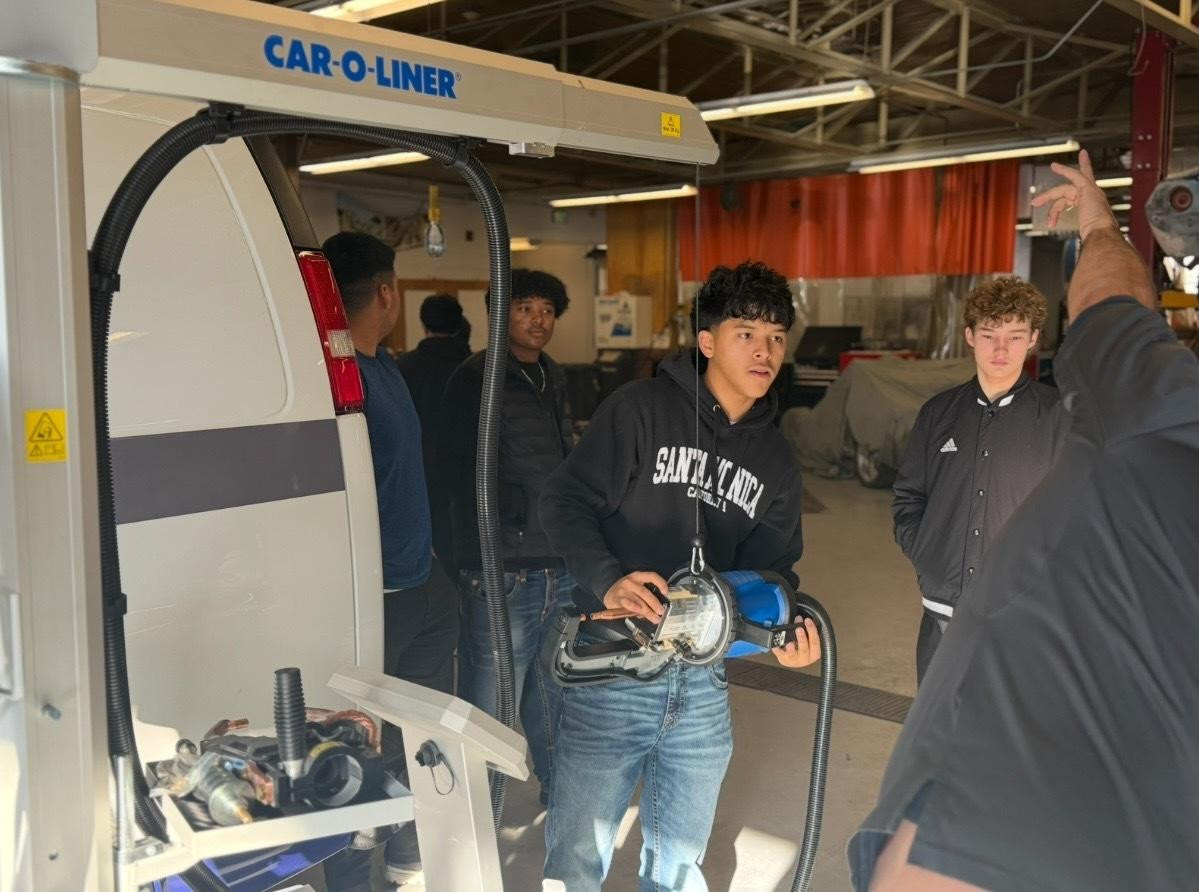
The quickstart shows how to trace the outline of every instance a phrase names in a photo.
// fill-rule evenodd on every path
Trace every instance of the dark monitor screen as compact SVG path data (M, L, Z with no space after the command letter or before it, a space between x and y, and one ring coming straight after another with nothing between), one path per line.
M836 365L842 352L853 348L861 342L862 326L809 326L804 332L795 352L796 363L802 365Z

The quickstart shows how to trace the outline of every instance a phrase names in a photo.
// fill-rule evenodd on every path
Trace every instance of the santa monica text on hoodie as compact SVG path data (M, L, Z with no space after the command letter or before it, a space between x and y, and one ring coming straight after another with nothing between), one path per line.
M792 566L802 553L801 476L789 446L773 422L776 405L773 393L757 401L745 416L733 425L697 373L689 354L681 354L662 362L656 378L628 383L603 402L594 415L580 444L549 478L540 503L541 521L551 544L584 590L600 599L624 574L650 570L667 578L689 563L698 502L707 564L718 572L739 569L777 571L797 585Z

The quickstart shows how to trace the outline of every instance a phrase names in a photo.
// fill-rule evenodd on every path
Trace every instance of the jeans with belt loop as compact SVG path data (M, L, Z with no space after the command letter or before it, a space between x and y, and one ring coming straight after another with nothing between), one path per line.
M539 667L538 658L544 634L550 627L559 607L571 607L575 581L565 569L525 569L503 574L512 638L515 709L528 744L535 774L542 783L543 802L548 794L554 763L554 739L561 699L560 689ZM494 716L497 712L495 647L491 636L481 571L464 571L461 578L462 632L459 667L459 696Z
M639 780L643 783L639 808L644 841L638 887L641 892L702 892L708 888L700 868L714 821L719 793L732 752L732 733L724 662L705 667L675 664L653 681L622 680L565 689L556 745L555 775L546 824L547 852L543 888L583 892L598 892L611 864L616 834ZM622 879L617 888L633 888Z

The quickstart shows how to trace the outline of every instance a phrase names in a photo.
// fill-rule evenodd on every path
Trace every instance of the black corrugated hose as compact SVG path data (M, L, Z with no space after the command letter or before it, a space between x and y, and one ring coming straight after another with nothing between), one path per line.
M116 529L108 402L108 340L114 292L118 291L120 263L134 225L149 199L166 175L194 149L234 137L291 133L324 133L360 139L421 152L459 170L481 204L487 226L492 285L489 341L480 418L477 479L480 534L489 619L497 656L498 718L510 728L514 723L512 649L499 548L495 474L499 415L507 354L506 332L510 287L510 260L506 219L498 190L465 141L388 129L256 112L244 113L236 107L215 106L169 130L140 157L116 190L99 225L90 254L90 288L102 589L104 608L105 680L110 758L129 755L134 766L136 819L145 833L165 839L164 818L151 801L137 752L132 723L124 637L125 596L122 592ZM218 892L228 887L202 862L181 875L197 892ZM494 819L498 828L504 797L504 777L497 773L491 778Z
M837 651L834 631L827 613L819 602L802 592L797 594L797 601L815 621L821 640L821 686L814 739L804 836L798 863L791 887L792 892L807 892L810 882L820 837L823 810L837 667Z

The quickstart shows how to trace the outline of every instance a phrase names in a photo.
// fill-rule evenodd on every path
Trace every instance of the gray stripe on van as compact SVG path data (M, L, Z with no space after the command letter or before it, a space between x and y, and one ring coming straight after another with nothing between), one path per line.
M117 523L122 524L262 503L344 490L345 486L336 419L116 438L112 442Z

